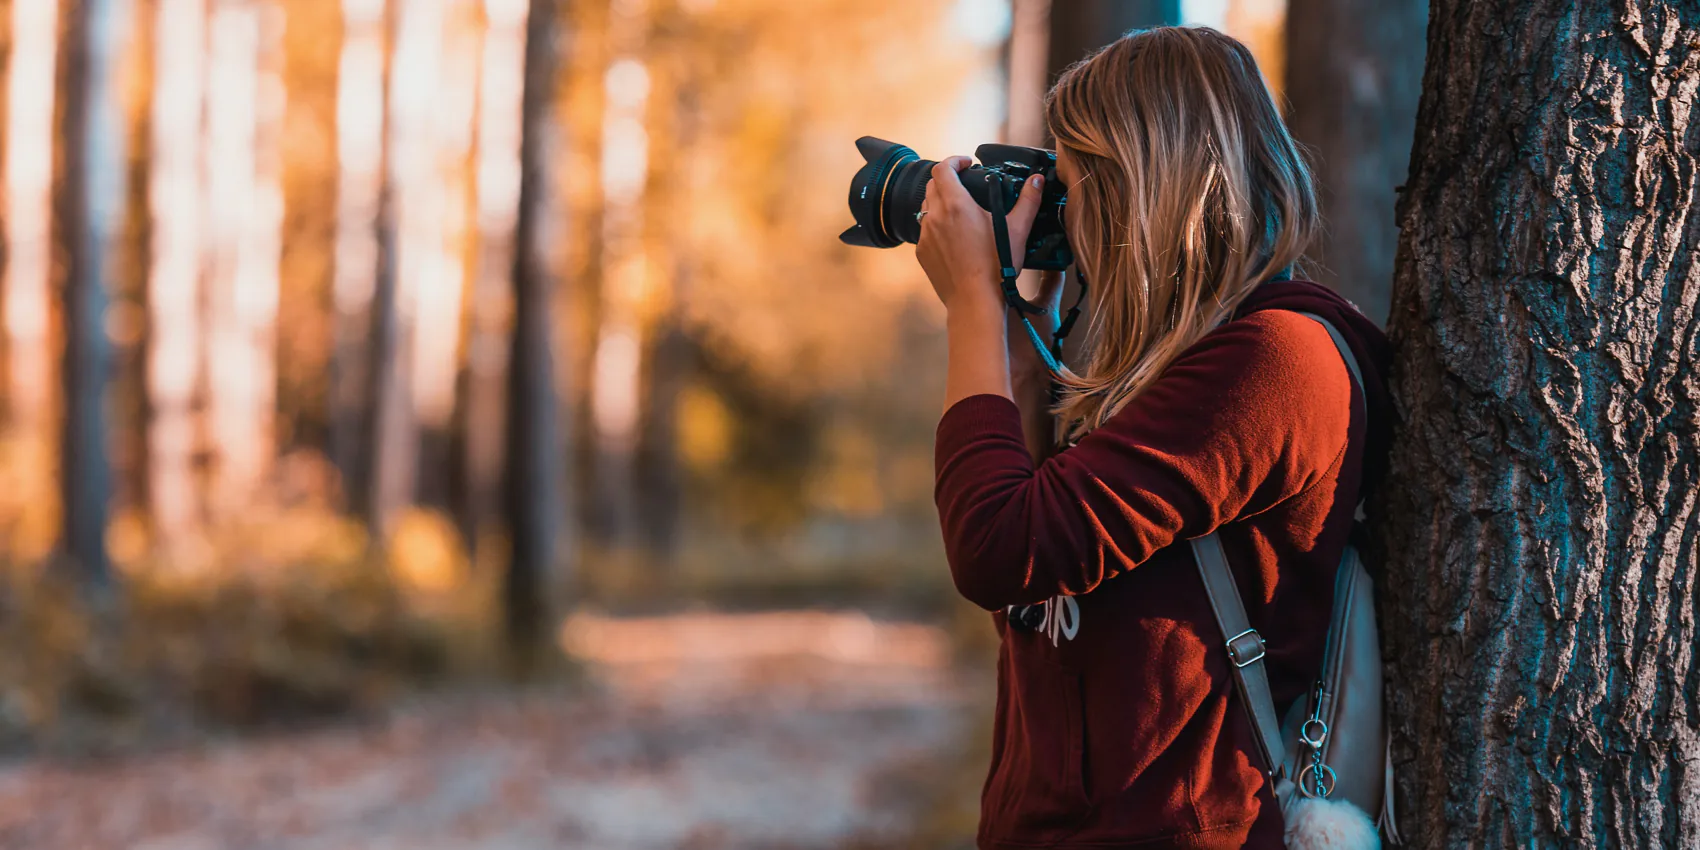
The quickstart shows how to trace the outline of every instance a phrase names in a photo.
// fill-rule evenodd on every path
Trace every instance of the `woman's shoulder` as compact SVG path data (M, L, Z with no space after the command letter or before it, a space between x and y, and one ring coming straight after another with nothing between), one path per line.
M1203 361L1235 374L1240 380L1267 383L1278 389L1334 390L1349 395L1351 378L1328 330L1317 321L1295 311L1280 309L1267 309L1250 313L1224 323L1211 331L1178 358L1177 367L1189 361Z
M1345 437L1350 421L1353 381L1327 330L1314 320L1291 310L1271 309L1250 313L1220 325L1180 355L1150 389L1148 411L1170 409L1175 416L1199 416L1199 423L1238 432L1242 439L1260 439L1288 445L1300 433L1334 446Z

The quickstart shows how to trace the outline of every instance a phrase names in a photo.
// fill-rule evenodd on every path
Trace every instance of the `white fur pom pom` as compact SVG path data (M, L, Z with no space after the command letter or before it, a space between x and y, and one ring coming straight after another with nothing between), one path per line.
M1299 797L1293 800L1285 813L1286 819L1285 839L1289 850L1379 850L1381 845L1375 824L1364 812L1349 802L1317 798Z

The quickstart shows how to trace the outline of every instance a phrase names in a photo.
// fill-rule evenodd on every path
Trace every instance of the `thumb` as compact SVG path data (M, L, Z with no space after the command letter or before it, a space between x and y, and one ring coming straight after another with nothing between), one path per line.
M1033 175L1023 185L1018 200L1008 214L1012 226L1018 225L1023 231L1027 230L1037 215L1043 195L1044 179L1042 175Z

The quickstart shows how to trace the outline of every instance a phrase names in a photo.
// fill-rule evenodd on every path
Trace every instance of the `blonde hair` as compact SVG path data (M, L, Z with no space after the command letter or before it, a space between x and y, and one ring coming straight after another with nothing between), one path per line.
M1083 371L1062 376L1065 393L1055 409L1071 438L1100 426L1150 386L1178 355L1228 318L1253 288L1299 260L1320 226L1309 169L1285 126L1249 50L1239 42L1210 28L1166 27L1133 32L1063 72L1046 100L1047 121L1060 149L1073 160L1081 177L1070 189L1065 221L1078 263L1090 286L1092 312Z

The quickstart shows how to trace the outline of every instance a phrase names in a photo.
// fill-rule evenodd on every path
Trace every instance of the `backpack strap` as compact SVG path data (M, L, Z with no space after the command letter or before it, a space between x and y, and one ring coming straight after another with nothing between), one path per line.
M1258 632L1252 628L1217 534L1213 533L1191 541L1192 549L1215 616L1224 636L1237 692L1252 719L1257 743L1269 776L1277 780L1283 765L1280 727L1264 664L1265 644Z
M1251 625L1218 535L1212 533L1191 541L1191 547L1213 611L1224 636L1237 692L1252 719L1258 749L1264 758L1268 775L1278 781L1284 768L1284 753L1279 722L1264 664L1265 641ZM1323 326L1329 333L1361 394L1363 390L1362 376L1356 359L1340 333L1331 323L1314 314L1299 312Z

